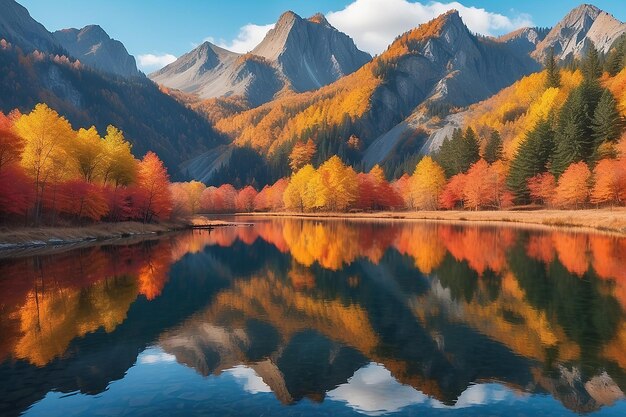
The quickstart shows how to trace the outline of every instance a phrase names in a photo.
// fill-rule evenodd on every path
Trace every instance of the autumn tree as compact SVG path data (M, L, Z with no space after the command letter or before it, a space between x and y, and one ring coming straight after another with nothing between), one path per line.
M299 142L295 144L292 151L289 156L289 165L293 172L295 172L304 166L310 163L317 150L316 146L312 139L308 139L308 142Z
M439 198L440 207L444 209L453 209L463 205L464 191L466 183L466 174L457 174L449 179L444 188Z
M113 126L108 126L107 131L103 143L103 160L100 166L102 180L106 184L111 183L116 187L133 183L137 174L137 162L131 152L132 145L124 138L123 132Z
M535 202L541 204L549 204L554 197L556 188L556 180L553 174L545 172L536 175L528 179L527 184L529 191L530 198Z
M33 179L34 185L35 209L35 218L37 222L40 218L42 198L47 185L51 182L60 181L66 172L67 152L68 146L75 134L67 120L45 104L37 104L31 113L20 117L15 123L15 129L18 135L24 139L25 143L21 163L29 176Z
M411 191L411 177L405 173L404 175L392 183L391 185L394 190L404 201L404 208L408 209L412 209L417 208L413 199L413 194Z
M489 165L483 158L470 167L465 178L465 185L463 189L463 196L464 206L471 209L477 210L493 203L494 198L493 187L493 183L489 169Z
M236 208L236 204L237 190L230 184L223 184L216 189L213 199L214 207L215 211L220 212L233 213Z
M335 155L321 165L318 170L319 175L317 183L313 177L314 184L313 188L315 195L315 202L313 208L317 207L332 211L344 211L357 199L357 175L353 168L345 165L338 156Z
M585 162L578 162L569 166L561 176L558 181L554 200L556 205L563 207L573 207L577 208L586 202L589 196L589 181L591 177L591 173Z
M309 205L307 199L307 191L309 183L315 174L315 170L312 165L307 164L292 175L286 188L284 194L284 203L286 208L290 210L296 210L301 212L305 211L305 208Z
M74 179L63 183L59 186L57 207L60 212L72 217L79 219L88 219L92 221L98 221L108 213L108 204L101 187L79 179Z
M165 167L157 155L152 152L148 152L138 164L137 183L140 193L137 204L142 221L146 223L157 219L162 220L168 217L172 209L172 203L169 188L169 176Z
M87 129L80 128L77 133L75 139L70 146L69 152L73 160L75 166L79 174L86 182L90 183L94 181L98 172L98 167L102 162L104 158L104 144L95 127Z
M192 181L185 183L184 188L187 200L187 205L191 214L196 214L200 207L200 201L202 194L206 187L202 182L196 181Z
M31 179L27 176L22 168L16 164L12 164L0 170L0 214L5 215L13 214L16 215L25 215L32 203L33 192Z
M24 147L24 141L13 129L13 123L9 117L0 112L0 172L5 168L19 161Z
M445 172L430 156L425 156L417 165L415 171L411 179L411 188L412 198L417 208L428 210L433 210L437 208L440 195L446 183Z
M591 194L591 202L599 204L623 204L626 196L626 159L619 160L603 159L596 166L593 171L594 183Z
M236 198L236 205L237 211L244 212L252 212L254 209L254 202L257 192L252 186L248 185L239 191Z

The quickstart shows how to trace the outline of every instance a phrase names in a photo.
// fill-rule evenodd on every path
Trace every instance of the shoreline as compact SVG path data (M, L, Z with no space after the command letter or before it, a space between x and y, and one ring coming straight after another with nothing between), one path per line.
M567 210L544 210L522 211L507 210L495 211L430 211L396 212L346 213L309 213L287 212L251 213L236 213L235 217L275 217L317 219L330 219L356 221L422 221L452 223L457 224L497 225L523 227L527 228L581 230L579 231L608 233L626 237L626 208L621 207L610 209Z
M87 246L93 244L100 244L114 241L141 240L154 236L159 236L169 233L180 231L196 229L210 229L216 227L236 225L235 223L203 218L195 218L186 220L149 224L135 222L101 223L84 226L69 226L53 227L49 226L35 227L0 227L0 255L16 251L23 250L72 246Z

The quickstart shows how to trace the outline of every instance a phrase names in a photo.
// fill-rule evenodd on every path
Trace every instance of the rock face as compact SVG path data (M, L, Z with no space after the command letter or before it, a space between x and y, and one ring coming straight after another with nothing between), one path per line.
M537 39L541 34L528 31L524 42L521 37L502 40L475 36L466 28L457 11L452 11L426 24L438 30L432 35L420 38L416 36L420 28L408 33L406 43L414 45L407 54L396 59L396 67L389 76L390 80L383 89L379 90L371 101L375 103L372 121L380 126L375 130L381 133L367 149L364 158L367 168L383 161L393 153L405 138L415 137L411 132L427 126L431 116L424 110L432 106L462 107L483 100L528 74L541 68L536 62L516 46L517 42L532 43L528 39ZM407 119L393 120L396 116L404 114ZM380 56L385 58L388 51Z
M61 52L62 48L58 44L53 36L46 29L43 25L33 19L29 14L28 10L13 0L0 0L0 39L4 39L10 42L18 45L26 52L31 52L37 50L44 52Z
M322 14L318 14L308 19L304 19L292 12L287 12L282 15L273 29L269 31L264 40L251 52L276 64L281 71L289 81L294 90L300 92L315 89L331 83L343 76L353 72L371 59L370 55L358 49L350 37L331 26Z
M543 60L551 48L554 48L555 55L562 60L580 57L586 50L590 41L594 43L597 49L602 52L607 52L613 43L618 37L626 32L626 24L621 22L609 14L592 5L584 4L574 9L550 31L543 41L538 44L536 50L532 53L533 57L539 61Z
M527 28L522 28L501 36L497 38L498 41L507 45L513 50L521 54L529 54L535 50L540 42L543 41L549 32L549 29L545 28L532 27L525 27Z
M74 57L78 59L84 64L101 71L126 77L133 77L142 76L142 74L137 68L135 58L129 53L121 42L110 38L106 32L98 25L90 25L80 29L71 28L61 30L54 32L54 36L58 42Z
M315 89L328 84L347 74L353 72L371 59L370 55L357 49L351 38L332 27L322 15L316 15L308 19L304 19L292 12L286 12L280 18L276 25L253 51L243 55L231 52L207 42L181 57L173 63L150 75L152 80L165 86L196 94L202 99L220 97L242 96L254 107L271 100L281 91L288 90L299 92Z
M251 105L255 106L271 100L274 95L286 85L286 81L275 66L264 58L250 54L241 55L221 48L209 42L205 42L192 51L182 56L173 63L150 75L151 79L160 84L186 92L196 94L202 98L244 96Z

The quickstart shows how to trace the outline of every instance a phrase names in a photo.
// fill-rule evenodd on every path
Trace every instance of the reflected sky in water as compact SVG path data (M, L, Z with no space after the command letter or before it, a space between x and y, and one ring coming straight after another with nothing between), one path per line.
M138 415L530 415L626 415L626 239L601 234L428 223L389 223L272 219L255 219L253 227L231 227L176 234L139 242L121 242L86 248L63 248L35 253L20 253L0 263L0 414L9 416Z

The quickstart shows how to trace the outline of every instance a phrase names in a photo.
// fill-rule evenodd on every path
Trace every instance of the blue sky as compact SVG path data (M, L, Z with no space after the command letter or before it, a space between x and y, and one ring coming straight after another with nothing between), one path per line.
M17 0L28 9L32 16L51 30L72 27L80 27L95 23L100 25L114 38L123 42L131 54L135 55L144 71L154 70L184 53L205 40L242 52L251 49L284 11L292 10L305 18L319 11L327 14L331 23L354 38L357 46L371 53L379 53L397 35L428 20L446 9L458 8L464 20L473 31L497 35L530 23L540 26L552 26L570 10L581 3L576 0L536 0L514 1L492 0L431 1L401 0L233 0L181 0L177 2L165 0ZM592 3L622 20L626 22L626 0L597 0Z

